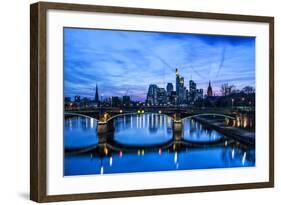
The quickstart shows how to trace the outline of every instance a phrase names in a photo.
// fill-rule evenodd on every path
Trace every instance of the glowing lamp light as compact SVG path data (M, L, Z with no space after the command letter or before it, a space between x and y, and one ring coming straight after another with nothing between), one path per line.
M119 157L122 157L123 155L122 151L119 152Z
M141 113L144 113L144 110L142 110Z
M123 110L120 110L120 113L123 113Z
M157 112L160 114L163 112L160 110Z
M105 146L104 150L104 154L107 155L108 155L108 150Z
M108 113L104 113L103 116L103 121L105 121L106 122L109 116Z
M137 113L140 113L140 110L138 110Z
M248 123L246 122L248 122L247 118L244 118L243 124L244 128L246 128Z
M240 127L240 119L238 119L237 122L237 127Z

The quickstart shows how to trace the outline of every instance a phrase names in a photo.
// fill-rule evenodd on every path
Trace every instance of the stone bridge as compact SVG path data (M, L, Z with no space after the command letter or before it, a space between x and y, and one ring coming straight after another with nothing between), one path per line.
M197 116L207 115L211 115L222 116L227 118L234 119L237 113L228 108L196 108L190 107L192 108L180 107L158 107L152 106L150 107L128 107L124 108L114 107L103 107L95 108L87 110L66 110L64 115L75 115L87 117L94 118L98 121L98 127L97 129L99 134L102 134L114 131L113 119L119 116L134 114L155 113L165 115L172 118L173 122L173 128L174 132L182 132L182 120L186 118Z
M111 120L118 116L129 114L156 113L166 115L173 118L173 119L178 120L198 115L220 115L231 118L235 117L235 112L229 108L197 108L165 107L156 106L154 107L130 107L126 108L112 107L104 107L85 110L66 110L65 113L67 115L79 115L87 117L95 118L96 120L106 122Z

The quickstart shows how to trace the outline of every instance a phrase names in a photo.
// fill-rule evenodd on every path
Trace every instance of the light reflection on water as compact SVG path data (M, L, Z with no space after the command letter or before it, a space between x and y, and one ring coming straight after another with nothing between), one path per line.
M147 149L143 148L126 151L126 149L112 150L108 147L96 149L94 151L81 154L75 154L73 155L65 154L64 167L64 172L65 176L76 175L101 174L116 173L143 172L181 170L216 168L255 166L255 152L254 148L243 148L234 144L230 144L225 141L222 145L206 147L195 147L175 146L162 150L161 145L173 140L173 131L171 118L164 115L154 114L142 114L140 115L132 115L120 116L114 120L115 131L112 137L112 143L117 143L125 146L156 146L160 148L154 149ZM64 140L65 148L70 148L88 147L98 145L99 141L96 129L98 123L89 118L79 117L65 118L65 136ZM208 128L193 120L187 119L183 121L182 141L199 142L215 141L226 138L222 134ZM98 151L106 149L106 155Z
M96 145L98 142L97 132L96 130L97 126L97 122L96 120L92 118L80 117L66 117L64 123L64 146L66 149L70 149L86 147L93 145Z
M212 129L210 129L198 122L192 119L186 119L183 121L184 131L183 129L184 133L183 138L190 141L199 142L205 142L216 141L222 139L224 136L218 132Z
M114 136L114 140L119 143L126 145L138 145L142 146L149 145L155 145L162 144L169 141L173 139L172 127L172 123L171 118L163 115L155 114L144 114L140 115L126 115L122 117L118 117L114 122L115 130Z

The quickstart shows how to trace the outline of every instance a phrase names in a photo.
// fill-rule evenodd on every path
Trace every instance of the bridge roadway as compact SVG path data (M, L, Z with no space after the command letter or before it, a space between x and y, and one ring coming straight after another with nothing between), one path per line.
M120 107L103 107L90 109L84 110L86 109L76 110L66 110L65 113L67 115L77 115L94 118L99 121L107 122L114 118L118 116L129 114L156 113L166 115L173 118L175 120L180 120L189 117L201 115L214 115L223 116L229 118L234 119L237 113L228 108L199 108L173 107L169 107L151 106L149 107L128 107L124 108Z

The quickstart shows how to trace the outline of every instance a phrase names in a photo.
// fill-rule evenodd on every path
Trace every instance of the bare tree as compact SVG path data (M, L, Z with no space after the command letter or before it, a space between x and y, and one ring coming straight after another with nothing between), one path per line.
M255 88L251 86L247 86L243 88L242 91L247 94L254 93L255 92Z
M226 84L222 84L221 87L221 92L223 96L226 96L232 93L232 92L235 87L234 85L228 85L228 83L224 83Z

